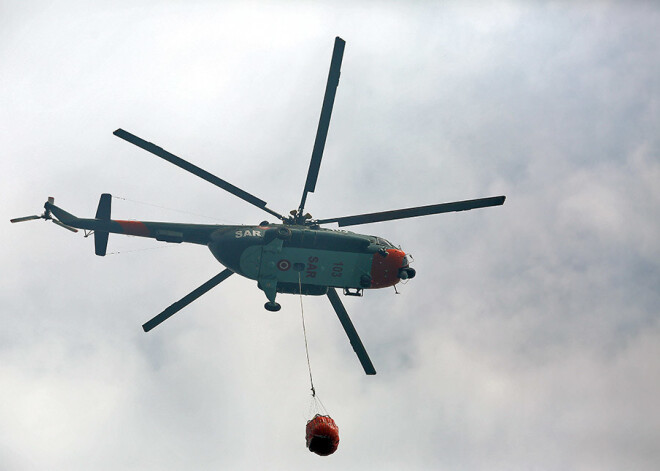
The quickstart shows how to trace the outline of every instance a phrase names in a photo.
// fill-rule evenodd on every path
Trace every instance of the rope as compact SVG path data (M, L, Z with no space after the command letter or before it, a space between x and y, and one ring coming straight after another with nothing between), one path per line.
M313 382L311 366L309 355L308 345L305 325L303 303L302 298L301 276L300 271L298 272L299 284L300 301L301 309L301 313L302 325L304 337L306 353L307 360L309 373L312 396L314 399L316 396L316 394Z
M170 248L174 247L174 244L168 244L166 245L162 245L155 247L151 247L139 249L124 250L120 251L111 252L107 252L106 255L113 255L130 253L147 251L150 250L154 250L166 248Z
M177 212L183 214L195 216L203 218L217 222L222 220L217 218L204 215L188 211L171 208L164 206L135 200L119 196L113 196L111 197L116 199L130 202L153 207L170 211Z
M306 418L308 419L317 415L324 415L329 416L329 414L318 396L310 397L310 402L307 413Z

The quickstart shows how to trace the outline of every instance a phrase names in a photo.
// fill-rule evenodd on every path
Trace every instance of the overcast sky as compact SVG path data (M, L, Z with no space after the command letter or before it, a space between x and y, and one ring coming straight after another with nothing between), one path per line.
M660 147L659 143L660 9L654 2L409 2L146 2L8 2L0 6L0 132L2 213L0 306L0 468L10 470L133 470L232 469L655 470L660 459L660 288ZM164 147L267 201L270 207L284 214L298 205L308 167L334 40L337 34L346 40L342 74L316 192L307 199L307 209L318 218L506 194L503 207L359 226L354 231L386 237L414 256L418 277L398 289L370 290L361 298L342 298L379 374L366 377L326 297L305 297L304 304L316 390L341 430L337 453L325 459L307 452L303 439L310 398L298 297L279 295L282 311L269 313L256 283L235 275L147 335L140 324L223 269L206 248L111 236L106 258L94 256L93 241L38 220L10 226L9 218L40 213L47 197L79 217L93 217L100 193L113 193L114 218L255 225L269 215L111 135L118 126Z

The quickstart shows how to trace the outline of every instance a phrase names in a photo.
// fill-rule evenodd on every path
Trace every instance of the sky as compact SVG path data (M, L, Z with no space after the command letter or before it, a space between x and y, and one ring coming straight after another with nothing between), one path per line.
M10 470L122 470L238 469L652 470L660 460L660 323L660 144L659 140L660 8L655 2L163 2L134 0L106 2L57 1L3 2L0 8L0 124L2 217L0 306L0 468ZM307 198L307 211L324 218L506 194L505 206L354 227L354 231L384 237L413 255L417 277L399 288L368 291L362 298L341 297L379 374L366 377L326 297L303 298L315 388L340 430L339 451L326 459L308 452L303 438L311 402L298 296L280 295L281 312L264 311L265 297L253 281L235 275L147 335L140 325L223 269L206 248L111 235L106 258L94 256L93 241L38 220L10 226L10 218L40 213L48 196L75 216L93 217L100 193L112 193L114 218L220 224L257 224L269 215L112 135L119 127L155 143L267 201L272 209L284 214L298 205L308 168L334 40L339 34L346 42L341 78L316 191Z

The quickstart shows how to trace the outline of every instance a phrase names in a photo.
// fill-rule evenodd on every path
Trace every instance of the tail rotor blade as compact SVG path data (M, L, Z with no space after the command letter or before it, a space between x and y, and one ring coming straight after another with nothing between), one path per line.
M226 269L194 290L190 293L171 305L159 314L147 322L142 326L144 331L148 332L152 329L160 324L194 301L232 275L233 271L229 269Z
M331 287L328 290L327 295L344 329L355 352L367 375L375 375L376 371L368 355L354 326L335 289Z
M79 230L75 228L67 225L63 223L56 219L52 219L52 222L59 226L72 232L77 233L78 231Z
M41 216L35 215L31 216L30 216L15 218L10 220L11 223L15 223L22 222L30 220L41 219Z

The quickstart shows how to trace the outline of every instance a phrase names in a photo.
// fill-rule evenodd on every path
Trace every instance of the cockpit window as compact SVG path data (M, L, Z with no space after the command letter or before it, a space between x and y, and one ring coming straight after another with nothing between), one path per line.
M392 243L385 239L381 238L377 238L378 244L381 245L392 248L396 247L392 244Z

